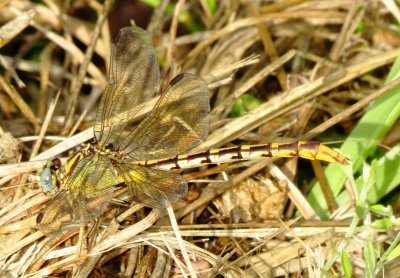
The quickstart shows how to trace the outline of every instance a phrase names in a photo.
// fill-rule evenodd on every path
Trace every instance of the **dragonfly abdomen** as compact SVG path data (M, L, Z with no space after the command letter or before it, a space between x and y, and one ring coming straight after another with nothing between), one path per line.
M165 170L172 170L193 168L208 164L215 164L238 161L260 159L267 157L300 157L311 160L318 160L330 162L336 162L344 165L348 164L348 159L339 153L317 141L296 141L298 142L284 143L271 143L255 145L247 145L216 149L212 149L197 153L172 157L165 159L134 162L133 164Z

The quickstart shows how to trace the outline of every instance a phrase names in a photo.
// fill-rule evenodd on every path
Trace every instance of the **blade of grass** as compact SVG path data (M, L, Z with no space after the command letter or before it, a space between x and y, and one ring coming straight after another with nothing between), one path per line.
M375 170L376 182L374 187L369 190L366 197L366 201L370 204L374 204L378 202L381 198L385 196L397 187L400 183L400 173L399 169L400 161L400 144L398 144L387 153L383 157L378 160L378 166ZM348 196L346 192L342 192L336 199L338 203L342 204L348 201ZM355 183L359 193L363 185L362 177L358 177Z
M400 115L400 88L396 88L387 93L372 104L370 108L355 127L340 149L342 153L346 154L353 162L353 173L360 171L364 161L374 153L378 147L378 143L398 119ZM337 196L343 189L346 178L343 171L339 165L331 164L326 169L325 174L335 196ZM328 216L327 204L324 202L322 192L318 182L308 196L308 200L315 209L322 219L326 219ZM398 58L395 62L388 76L386 83L392 82L400 76L400 59ZM385 192L385 184L380 184L381 188L376 188L376 192ZM339 206L344 203L338 201Z

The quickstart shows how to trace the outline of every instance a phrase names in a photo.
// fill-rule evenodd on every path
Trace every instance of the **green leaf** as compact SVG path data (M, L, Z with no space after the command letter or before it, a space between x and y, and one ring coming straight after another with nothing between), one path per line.
M388 254L387 259L387 261L390 261L395 259L400 256L400 244L399 244Z
M186 26L190 32L191 33L197 32L203 30L193 17L191 13L187 11L183 11L179 14L178 19L178 21ZM154 9L160 6L160 0L141 0L143 3L153 8ZM173 3L169 3L167 7L165 13L168 15L172 15L177 4Z
M352 268L351 263L348 256L347 252L344 249L341 256L341 262L344 274L346 278L348 278L352 277Z
M364 219L364 218L369 212L370 211L368 206L366 204L365 206L357 205L355 209L356 214L359 219Z
M384 206L380 204L376 204L378 205L372 205L370 208L371 212L375 212L374 213L382 216L391 217L393 214L393 210L391 206Z
M372 104L348 137L340 149L342 153L346 154L352 161L353 165L353 173L357 173L361 168L365 160L375 153L378 147L378 143L385 135L400 117L400 88L395 88L379 98ZM324 173L331 188L332 193L336 196L343 191L346 176L340 165L331 162ZM328 218L329 212L320 187L319 183L316 183L308 197L309 202L315 209L322 219ZM394 63L385 83L388 83L400 77L400 57ZM377 183L375 190L380 193L386 192L387 184ZM390 172L385 168L386 173L389 177L397 174ZM375 199L380 199L385 195L379 194L375 194ZM371 192L370 191L366 199L372 200ZM343 200L337 202L339 206L343 204ZM386 182L391 182L389 178L385 178ZM400 167L397 161L397 169ZM383 167L389 167L388 164Z
M376 173L374 174L376 178L375 185L368 191L367 198L367 203L371 204L375 204L381 199L388 194L397 187L400 183L400 171L398 170L400 166L400 144L394 147L381 158L377 162L377 167L373 169ZM337 204L342 204L348 202L349 198L347 192L343 192L336 198ZM356 181L356 187L359 192L364 186L364 181L362 177L358 177Z
M388 230L392 228L393 227L393 223L391 219L387 218L383 218L385 219L381 219L374 221L371 225L371 226L377 229L384 230Z
M375 275L373 275L375 267L375 265L377 261L377 253L373 245L371 236L368 236L365 241L365 244L363 248L363 252L365 264L365 269L366 277L371 277L371 278Z
M390 262L399 257L400 251L399 243L400 239L400 233L398 233L395 238L389 246L380 257L380 259L377 263L376 265L375 272L376 274L383 269L386 264L387 266L388 262Z
M360 34L365 32L366 28L365 21L360 21L356 28L356 33Z
M188 29L189 29L190 33L193 33L201 31L202 28L200 26L196 21L192 14L190 12L186 11L181 13L180 13L178 18L180 23L181 23L185 24Z
M397 170L400 168L400 144L395 146L377 161L377 167L373 169L375 178L375 183L373 187L369 189L366 196L366 201L371 204L375 204L393 190L400 184L400 171ZM344 182L346 178L344 167L333 163L330 163L325 172L333 193L339 206L349 201L347 192L343 192ZM316 184L307 198L323 220L328 217L327 207L318 183ZM356 179L356 186L359 193L363 189L364 183L361 177ZM353 143L345 141L347 142L342 146L342 152L348 155L355 151L347 151L343 150L343 146L351 145ZM400 90L398 96L392 98L400 103ZM358 171L359 167L353 166L353 172ZM358 163L357 158L352 162ZM354 153L350 156L358 157ZM363 161L360 161L362 166Z
M217 2L214 0L206 0L206 2L210 10L212 15L214 15L216 13L217 9Z
M160 6L160 0L141 0L141 2L142 2L153 8L156 8Z
M238 98L234 103L232 107L232 109L229 115L231 117L239 117L256 108L261 104L260 100L252 95L248 94L244 94Z

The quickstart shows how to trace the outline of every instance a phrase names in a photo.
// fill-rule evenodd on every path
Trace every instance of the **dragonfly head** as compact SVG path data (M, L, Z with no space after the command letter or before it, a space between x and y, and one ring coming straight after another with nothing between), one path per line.
M43 191L45 193L52 192L59 186L57 178L58 172L61 166L61 160L58 158L52 158L54 159L49 159L46 164L40 172L38 172L37 179L37 180Z

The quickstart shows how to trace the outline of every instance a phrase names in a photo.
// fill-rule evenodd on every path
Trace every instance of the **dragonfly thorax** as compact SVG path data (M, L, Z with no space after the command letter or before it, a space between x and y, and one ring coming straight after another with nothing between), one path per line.
M97 144L89 143L87 149L85 149L84 155L89 156L89 155L98 154L106 156L113 160L120 161L122 161L126 156L125 152L121 150L115 148L110 144L104 147L99 144L95 145Z

